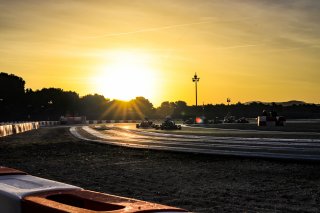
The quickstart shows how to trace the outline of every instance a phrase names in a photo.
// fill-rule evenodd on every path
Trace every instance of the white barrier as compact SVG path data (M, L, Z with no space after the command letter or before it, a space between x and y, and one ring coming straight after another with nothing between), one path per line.
M59 125L60 123L60 121L41 121L39 122L40 126L40 127L44 127L49 126Z
M80 190L81 188L75 186L62 183L33 176L29 175L18 175L12 174L14 175L6 175L0 176L0 213L21 213L22 211L21 204L21 200L26 196L37 193L58 190Z
M13 129L12 125L1 125L0 128L0 137L1 137L13 134Z
M102 123L100 124L111 123L139 123L142 121L140 120L86 120L86 124L98 124Z
M67 184L30 175L17 170L0 166L0 213L45 212L89 212L93 213L106 212L168 212L176 213L181 212L188 212L185 210L176 208L134 199L128 198L86 190L76 186Z
M10 124L0 125L0 137L2 137L14 134L23 133L21 132L29 131L34 129L38 129L40 126L39 122L27 122L23 123L18 123Z

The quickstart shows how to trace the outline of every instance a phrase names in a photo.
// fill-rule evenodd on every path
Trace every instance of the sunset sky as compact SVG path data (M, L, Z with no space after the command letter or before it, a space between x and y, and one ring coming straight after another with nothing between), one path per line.
M292 99L320 103L320 0L158 0L44 0L0 0L0 72L12 73L26 79L26 88L39 89L46 87L57 87L78 92L81 96L91 93L103 94L106 98L130 99L136 96L144 96L157 106L163 101L185 100L190 105L195 104L194 85L191 80L195 72L200 76L198 103L225 103L228 96L233 102L258 100L263 101L287 101Z

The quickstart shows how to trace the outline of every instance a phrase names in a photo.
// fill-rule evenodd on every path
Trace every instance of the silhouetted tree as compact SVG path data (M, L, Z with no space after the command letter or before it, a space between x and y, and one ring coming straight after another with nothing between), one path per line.
M253 102L246 104L238 103L227 106L223 104L209 104L202 106L189 106L183 101L170 102L168 101L163 102L159 107L155 109L152 103L147 99L143 97L137 97L131 101L110 100L101 95L96 94L92 95L87 95L80 98L77 93L70 91L64 91L59 88L46 88L39 90L25 89L25 81L20 77L10 74L4 73L0 73L0 121L35 120L56 120L63 115L72 116L83 115L90 119L143 119L144 117L155 118L164 118L169 115L177 119L182 119L205 115L209 120L218 117L221 119L229 113L234 116L239 117L255 117L261 114L263 110L269 111L275 111L280 115L286 116L288 118L320 118L320 106L315 104L309 104L299 101L284 102L284 104L275 103L267 104L260 102Z
M1 71L0 76L0 120L4 121L7 120L16 120L20 118L24 112L24 95L25 81L20 77L16 76L12 74L2 73Z
M79 108L79 96L77 93L70 91L64 91L58 88L45 88L40 90L34 91L30 90L26 90L26 100L27 105L26 105L28 112L28 117L31 119L54 120L58 120L60 116L65 115L71 115L73 116L78 114Z
M175 107L174 105L174 110L172 116L173 118L177 118L181 119L179 118L185 119L189 117L190 115L187 104L186 102L179 100L181 101L177 101L174 103Z
M80 99L80 113L81 115L85 115L87 118L88 119L102 119L106 116L109 99L107 99L103 96L101 95L95 94L93 95L87 95L81 98Z
M142 119L146 117L153 117L155 110L152 103L147 99L143 97L136 97L136 98L132 100L129 102L129 106L130 106L133 112L134 113L136 114L138 118Z
M167 116L172 116L176 106L174 102L173 102L166 101L161 103L160 108L159 106L156 110L156 114L159 118L163 118Z

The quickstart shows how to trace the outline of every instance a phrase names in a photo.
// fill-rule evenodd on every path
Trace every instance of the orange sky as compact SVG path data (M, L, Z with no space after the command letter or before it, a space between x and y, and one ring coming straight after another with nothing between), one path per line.
M229 96L233 102L258 100L265 101L285 101L293 99L319 103L320 87L319 83L320 75L320 24L320 0L278 0L228 0L224 1L204 0L128 0L106 1L99 0L59 1L44 1L36 0L12 1L0 0L0 71L16 74L24 78L28 88L37 89L45 87L56 87L76 91L81 95L98 92L108 98L129 99L138 96L144 96L157 106L163 101L185 100L189 104L195 104L194 85L191 79L196 71L200 78L198 103L225 103Z

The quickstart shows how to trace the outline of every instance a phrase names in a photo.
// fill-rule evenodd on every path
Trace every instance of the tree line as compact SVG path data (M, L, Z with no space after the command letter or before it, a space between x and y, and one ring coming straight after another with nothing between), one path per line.
M201 106L189 106L183 101L170 102L168 101L162 102L159 107L154 107L152 103L147 99L143 97L137 97L129 101L111 100L99 94L92 94L81 97L75 91L65 91L59 88L44 88L40 90L25 89L25 82L22 78L12 74L4 73L0 73L0 122L30 120L57 120L62 116L86 116L87 119L106 119L125 119L129 120L136 119L142 119L146 117L153 119L162 119L169 115L175 119L184 119L193 118L197 116L204 116L209 119L221 119L228 114L238 117L257 117L263 110L276 111L281 115L291 118L320 118L320 106L313 104L294 104L290 106L284 106L276 103L268 104L254 102L247 104L238 103L229 105L221 104L209 104Z

